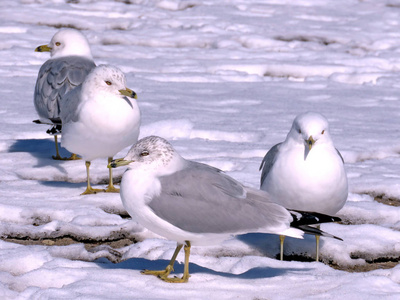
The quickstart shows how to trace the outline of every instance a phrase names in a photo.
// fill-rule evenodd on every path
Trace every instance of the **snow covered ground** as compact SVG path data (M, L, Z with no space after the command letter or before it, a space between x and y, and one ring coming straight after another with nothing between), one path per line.
M187 1L159 0L104 1L84 0L1 0L0 5L0 192L0 299L188 299L398 299L400 295L400 212L400 172L400 0L304 0L288 1L266 0L191 0ZM38 45L47 44L60 26L80 29L88 37L96 64L109 63L119 66L127 75L128 86L138 94L142 117L141 137L153 134L169 139L184 157L213 165L249 186L258 187L260 174L258 168L263 156L270 147L284 139L296 114L310 110L320 112L328 118L334 143L344 156L350 184L348 202L338 215L344 220L343 224L323 224L322 229L343 238L344 242L324 238L321 245L321 262L309 262L315 254L313 236L304 240L286 239L285 256L297 255L297 261L278 261L278 236L247 234L211 247L193 247L190 268L192 276L188 284L167 284L152 276L139 275L141 269L164 268L172 254L176 243L155 236L127 218L118 194L80 195L85 186L85 167L82 161L53 161L50 157L54 152L53 139L45 134L46 127L31 123L37 117L33 104L33 91L38 70L49 55L33 51ZM105 158L92 163L92 181L97 188L105 185L108 174ZM182 252L175 269L178 274L183 271ZM128 239L140 241L130 245ZM125 156L126 148L117 157Z

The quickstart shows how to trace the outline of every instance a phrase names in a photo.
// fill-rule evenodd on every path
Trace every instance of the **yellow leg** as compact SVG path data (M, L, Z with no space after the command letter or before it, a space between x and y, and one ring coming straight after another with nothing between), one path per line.
M157 276L160 278L166 278L173 270L174 272L173 266L177 256L179 252L183 246L182 244L178 244L170 261L165 270L156 270L158 271L150 270L145 270L141 271L141 274L148 275L152 275Z
M184 247L185 255L184 272L182 278L175 277L171 278L168 277L170 273L174 270L173 267L175 261L177 256L183 245L182 244L178 244L172 257L170 261L165 270L157 271L144 270L140 273L147 275L154 275L166 282L177 283L181 283L188 282L190 276L189 273L189 258L190 254L191 244L189 241L186 241L186 245Z
M51 157L55 160L62 160L64 159L60 156L59 152L58 141L57 135L54 135L55 144L56 150L56 155Z
M284 254L283 248L285 237L284 235L280 235L279 237L280 241L280 260L283 261L283 252Z
M65 159L68 160L80 160L81 158L76 155L78 154L72 153L70 157Z
M316 240L316 261L319 261L319 252L320 236L318 235L315 236ZM318 224L317 223L316 228L320 229L320 224Z
M95 194L99 192L104 192L104 190L102 189L93 189L90 184L90 175L89 170L91 162L89 161L87 161L85 162L87 174L87 189L80 195Z
M69 158L65 157L61 157L59 153L59 151L58 140L57 135L54 135L55 144L56 150L56 156L52 156L53 159L56 160L77 160L82 159L75 154L71 154L71 156Z
M319 246L320 236L318 235L315 236L316 240L316 261L319 261Z
M175 277L171 278L160 278L163 280L167 282L174 283L184 283L188 282L190 276L189 273L189 260L191 245L189 241L186 241L186 245L184 247L185 257L184 268L184 272L182 278Z
M113 185L113 181L112 168L108 168L109 170L109 184L106 189L105 192L119 193L120 189L114 187L116 186ZM110 164L112 160L112 157L109 157L108 160L108 164Z
M190 241L186 241L186 244L184 248L185 256L184 273L182 279L181 277L182 281L180 282L188 282L190 276L189 273L189 261L191 245Z

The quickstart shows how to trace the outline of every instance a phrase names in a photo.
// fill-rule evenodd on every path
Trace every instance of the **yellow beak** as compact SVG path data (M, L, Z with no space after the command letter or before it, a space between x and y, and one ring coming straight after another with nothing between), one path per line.
M35 52L49 52L53 49L47 45L40 45L42 46L38 46L35 50Z
M132 98L137 99L137 94L132 90L128 88L124 89L119 90L120 93L125 96Z
M311 135L307 141L306 141L309 147L309 149L310 151L313 146L315 142L315 141Z
M129 160L125 160L121 158L122 159L117 159L113 160L109 163L107 167L110 168L115 168L128 165L130 163L134 161Z

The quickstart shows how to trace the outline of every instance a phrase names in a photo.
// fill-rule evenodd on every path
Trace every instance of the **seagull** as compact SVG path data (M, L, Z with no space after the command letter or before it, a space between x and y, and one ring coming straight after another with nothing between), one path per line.
M89 73L83 83L62 97L61 102L61 121L63 125L63 131L61 145L71 152L79 154L85 161L87 176L87 188L82 195L96 193L101 191L110 192L120 192L114 187L112 177L112 170L109 168L109 185L106 190L93 189L90 184L89 170L92 159L107 157L110 164L113 156L124 148L137 141L140 127L140 111L136 101L137 97L135 92L126 87L126 78L124 74L119 68L109 65L100 65Z
M263 159L260 167L262 171L260 189L268 192L273 200L277 203L289 209L312 211L330 215L335 215L345 204L348 194L348 183L343 159L339 151L335 148L331 138L327 119L319 113L307 112L299 115L294 119L292 127L287 136L285 141L274 146L269 150ZM319 260L319 235L316 235L316 260ZM280 259L283 260L283 236L281 236L281 248Z
M317 230L319 234L331 236L307 225L323 222L330 222L340 220L326 215L295 211L290 212L282 206L272 202L268 193L257 189L246 187L218 169L208 165L184 159L172 146L169 142L160 137L150 136L140 140L132 147L124 158L114 160L109 164L110 168L124 166L128 167L122 178L120 195L125 208L133 219L143 226L157 234L177 242L177 246L173 255L165 270L156 271L144 270L141 274L154 275L167 282L187 282L189 278L189 258L191 245L211 245L226 239L233 235L255 232L280 234L298 238L302 238L304 232ZM185 258L184 272L182 278L172 278L168 277L173 270L173 266L178 254L184 246Z
M34 95L34 105L40 119L32 122L40 124L46 124L53 126L46 132L54 135L56 150L56 154L53 159L60 160L67 159L60 156L58 146L57 135L61 133L62 127L60 120L60 100L62 96L82 83L87 75L95 66L92 56L89 44L85 36L77 30L73 29L62 29L55 34L48 45L39 46L34 50L37 52L50 52L51 58L42 65L39 71L36 83ZM79 159L73 153L69 159Z

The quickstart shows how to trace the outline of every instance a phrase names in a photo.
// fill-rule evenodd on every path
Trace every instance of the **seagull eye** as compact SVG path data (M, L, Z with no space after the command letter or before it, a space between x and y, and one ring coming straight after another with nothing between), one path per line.
M149 154L150 153L146 150L145 150L141 152L140 156L148 156Z
M325 131L324 129L321 133L323 135Z
M56 46L60 46L62 44L60 42L56 42L55 44Z
M298 132L300 135L302 133L301 129L299 129Z
M110 86L111 84L112 86L112 82L110 81L105 81L106 84Z

